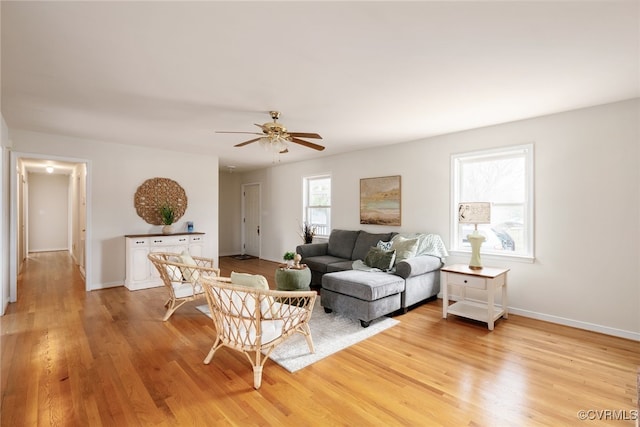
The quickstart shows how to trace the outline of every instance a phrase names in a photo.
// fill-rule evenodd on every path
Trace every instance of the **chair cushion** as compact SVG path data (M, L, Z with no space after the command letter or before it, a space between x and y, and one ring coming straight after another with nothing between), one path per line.
M204 290L200 284L197 284L193 287L191 282L179 282L177 283L172 283L173 290L176 298L185 298L190 297L196 295L203 294ZM193 292L195 287L195 293Z

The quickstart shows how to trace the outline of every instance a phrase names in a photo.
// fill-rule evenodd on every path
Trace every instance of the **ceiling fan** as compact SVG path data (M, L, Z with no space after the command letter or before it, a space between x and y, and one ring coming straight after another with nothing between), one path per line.
M277 111L269 111L273 121L262 124L254 124L262 130L262 133L258 132L244 132L222 131L216 131L216 133L239 133L259 135L259 137L248 140L235 145L235 147L241 147L257 141L266 148L274 151L278 153L288 153L287 141L320 151L324 150L326 147L301 139L302 138L323 139L318 133L294 132L289 132L285 126L277 122L281 113Z

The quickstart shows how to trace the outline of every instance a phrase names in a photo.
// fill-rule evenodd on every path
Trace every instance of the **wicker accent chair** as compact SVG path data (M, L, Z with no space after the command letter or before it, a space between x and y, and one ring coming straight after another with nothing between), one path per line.
M204 277L202 281L216 331L216 339L204 361L205 364L209 364L220 347L225 346L245 354L252 366L254 375L254 388L259 389L261 385L263 366L275 348L296 332L304 335L311 354L315 352L309 326L309 322L317 294L313 291L281 291L260 289L232 284L229 278L212 278Z
M183 253L156 252L148 254L148 258L158 271L165 287L169 294L169 298L165 305L167 309L162 321L167 321L177 309L187 302L202 298L204 298L204 290L199 280L205 276L220 276L220 270L214 267L214 263L213 259L193 256Z

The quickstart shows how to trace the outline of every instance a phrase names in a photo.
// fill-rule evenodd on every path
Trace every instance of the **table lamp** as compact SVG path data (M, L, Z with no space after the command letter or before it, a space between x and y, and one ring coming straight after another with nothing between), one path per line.
M475 224L474 232L468 235L467 238L471 245L472 251L471 259L469 265L469 269L478 270L483 268L481 263L480 250L481 245L485 241L485 237L478 232L477 225L480 224L490 224L491 220L490 216L491 212L491 204L488 202L465 202L458 205L458 222L464 224Z

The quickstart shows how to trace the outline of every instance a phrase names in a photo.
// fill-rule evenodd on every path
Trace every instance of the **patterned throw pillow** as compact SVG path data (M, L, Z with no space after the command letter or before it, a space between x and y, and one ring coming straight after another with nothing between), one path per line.
M391 250L392 245L392 241L384 242L381 240L380 239L377 243L376 247L383 250L387 251Z
M372 247L367 254L364 261L367 266L385 271L389 270L393 267L396 255L396 250L387 251L376 247Z

